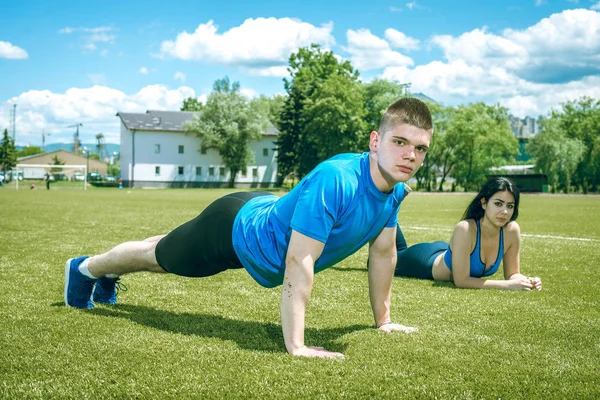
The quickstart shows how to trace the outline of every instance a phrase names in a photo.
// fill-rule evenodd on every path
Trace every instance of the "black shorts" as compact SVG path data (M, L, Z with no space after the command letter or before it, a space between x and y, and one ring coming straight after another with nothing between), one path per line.
M239 192L230 194L216 200L212 203L197 217L176 228L158 242L155 251L155 256L159 265L167 272L186 277L201 277L210 276L228 269L243 268L233 248L232 232L234 221L240 209L252 198L272 194L264 191L255 191L253 192Z

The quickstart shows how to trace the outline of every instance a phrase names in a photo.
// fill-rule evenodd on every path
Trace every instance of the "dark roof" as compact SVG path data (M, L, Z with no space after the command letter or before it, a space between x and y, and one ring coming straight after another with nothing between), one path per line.
M199 114L198 112L178 111L165 111L149 110L145 113L130 113L118 112L116 115L120 117L126 128L130 130L182 132L184 131L183 125L185 122L192 121L195 115ZM280 131L272 124L270 124L264 134L266 136L278 136Z
M179 132L183 131L183 123L193 120L193 119L197 112L177 111L161 111L149 110L145 113L130 113L118 112L116 115L120 117L127 129L132 130L159 131L168 131Z

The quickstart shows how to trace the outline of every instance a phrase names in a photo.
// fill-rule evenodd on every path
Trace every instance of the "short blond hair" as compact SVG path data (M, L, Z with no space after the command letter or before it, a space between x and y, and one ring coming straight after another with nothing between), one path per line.
M383 116L379 125L378 131L380 135L384 135L387 131L395 129L399 124L408 124L424 130L432 131L433 129L432 117L429 109L424 102L416 98L406 97L407 98L402 98L388 107Z

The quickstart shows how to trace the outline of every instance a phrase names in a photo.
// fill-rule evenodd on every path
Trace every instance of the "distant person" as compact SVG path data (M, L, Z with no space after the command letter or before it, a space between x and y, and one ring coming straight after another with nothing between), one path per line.
M284 341L288 353L299 356L332 358L344 355L318 347L306 346L304 341L305 311L313 286L314 274L332 266L369 244L369 292L376 328L383 332L400 331L411 332L417 329L393 323L390 310L391 288L396 256L395 238L398 212L405 195L404 183L415 174L425 158L433 132L431 114L424 102L413 98L403 98L390 106L384 114L378 130L370 133L369 152L358 154L340 154L321 163L282 198L266 192L244 192L229 194L213 202L196 218L176 228L167 235L154 236L142 241L126 242L101 255L71 259L66 262L64 295L67 306L90 309L94 303L116 303L116 284L119 276L139 271L167 272L186 277L206 277L229 269L244 268L262 286L270 288L282 285L280 309Z
M121 178L119 178L118 181L118 185L119 189L122 189L123 187L123 182Z
M521 290L542 290L541 278L522 275L520 269L520 249L521 243L520 228L517 222L520 195L516 185L505 177L494 177L488 180L468 206L461 221L456 225L449 243L441 241L416 244L407 248L405 240L398 226L396 237L397 253L396 276L429 279L440 281L453 281L458 288ZM486 280L481 278L493 275L503 263L504 280Z
M46 186L47 190L50 190L51 176L49 173L46 173L44 176L44 181L46 182Z

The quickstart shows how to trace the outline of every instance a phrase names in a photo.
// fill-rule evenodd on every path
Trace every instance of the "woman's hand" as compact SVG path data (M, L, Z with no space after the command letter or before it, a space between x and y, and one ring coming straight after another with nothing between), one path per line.
M529 278L519 274L519 276L514 276L510 278L507 282L508 284L507 289L512 290L525 290L529 291L533 289L534 285Z
M540 278L538 277L528 277L529 280L535 290L540 291L542 290L542 283Z

